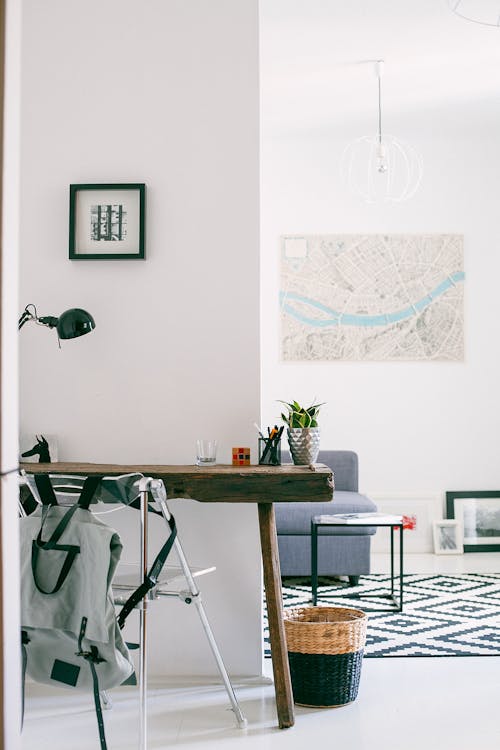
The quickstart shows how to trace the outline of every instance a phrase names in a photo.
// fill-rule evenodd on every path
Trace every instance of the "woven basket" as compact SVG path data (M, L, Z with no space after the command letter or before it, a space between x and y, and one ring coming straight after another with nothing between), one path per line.
M355 700L358 692L362 660L366 638L367 613L356 609L337 607L323 607L314 607L289 609L284 611L284 622L295 704L318 707L328 707L344 705Z

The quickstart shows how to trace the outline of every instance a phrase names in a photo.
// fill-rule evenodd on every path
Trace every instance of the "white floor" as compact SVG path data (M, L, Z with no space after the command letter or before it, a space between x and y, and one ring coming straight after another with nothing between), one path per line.
M152 688L149 695L148 748L161 750L174 746L190 749L240 748L246 750L312 749L321 746L357 750L498 750L500 746L500 657L364 659L359 696L353 704L338 709L309 709L296 707L296 725L287 731L277 729L273 687L264 680L234 681L237 696L248 719L248 727L243 730L236 729L224 690L217 684L176 682ZM29 685L22 750L86 750L99 747L91 699L63 692L62 696L40 685ZM113 691L114 708L105 714L109 750L136 749L138 735L137 692L129 688ZM480 553L457 556L407 555L406 572L449 572L500 572L500 553ZM386 572L388 562L385 556L375 555L372 564L373 572Z

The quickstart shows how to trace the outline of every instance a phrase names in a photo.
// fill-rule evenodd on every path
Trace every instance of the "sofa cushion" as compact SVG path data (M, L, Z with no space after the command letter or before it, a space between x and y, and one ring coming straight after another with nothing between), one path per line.
M339 491L335 490L333 502L310 502L288 503L275 503L276 522L278 535L311 535L311 518L317 515L327 515L339 513L368 512L377 512L377 507L373 501L364 495L354 492ZM376 530L372 527L346 526L339 527L324 527L318 531L323 535L364 534L374 534Z

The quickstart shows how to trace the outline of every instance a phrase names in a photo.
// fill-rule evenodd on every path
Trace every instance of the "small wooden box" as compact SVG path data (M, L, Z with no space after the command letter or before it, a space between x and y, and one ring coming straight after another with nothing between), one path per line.
M232 447L232 465L235 466L250 465L250 448L246 447Z

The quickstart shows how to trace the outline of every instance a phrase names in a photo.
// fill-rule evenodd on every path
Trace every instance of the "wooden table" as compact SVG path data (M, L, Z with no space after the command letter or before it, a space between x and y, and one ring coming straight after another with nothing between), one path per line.
M281 579L273 502L329 501L333 496L333 478L331 470L324 465L304 466L287 465L277 466L250 466L242 467L219 465L211 467L152 465L124 465L57 462L48 464L36 463L23 463L20 467L31 473L53 473L112 476L136 472L163 480L169 498L188 498L203 502L257 503L258 507L259 523L265 590L269 623L270 640L279 728L286 728L294 725L294 707L283 621Z

